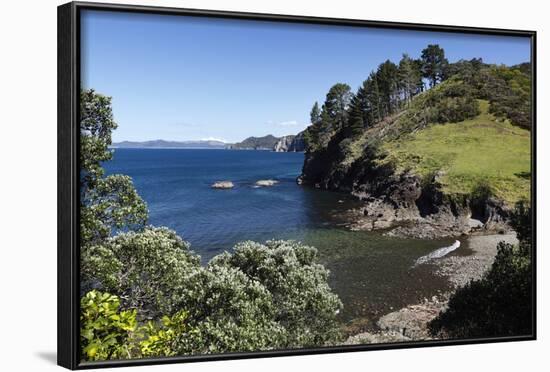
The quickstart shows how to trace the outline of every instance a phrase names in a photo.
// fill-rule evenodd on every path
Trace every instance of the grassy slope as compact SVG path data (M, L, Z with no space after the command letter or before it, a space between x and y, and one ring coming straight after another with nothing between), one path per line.
M437 171L443 171L444 175L440 178L445 194L470 194L480 185L488 185L495 196L511 204L523 198L528 198L530 190L530 132L512 125L507 121L497 121L494 116L488 113L488 102L480 101L481 114L473 119L457 123L437 124L400 139L383 143L382 148L388 155L383 162L393 162L398 171L409 170L425 178Z

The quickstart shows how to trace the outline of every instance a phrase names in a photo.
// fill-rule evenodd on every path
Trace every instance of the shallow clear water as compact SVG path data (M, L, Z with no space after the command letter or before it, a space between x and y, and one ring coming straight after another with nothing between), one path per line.
M320 260L331 271L330 284L344 302L343 320L358 323L358 327L368 326L370 321L383 314L434 295L447 286L446 280L434 278L431 265L427 264L412 268L417 258L454 241L450 239L432 241L383 237L380 233L348 231L343 225L342 212L357 205L357 201L345 194L317 190L296 185L295 179L300 174L304 155L300 153L278 153L262 151L203 150L179 149L116 149L112 160L104 165L108 173L121 173L131 176L139 193L148 204L151 224L166 226L175 230L186 240L190 242L193 250L202 256L203 264L215 255L231 248L237 242L244 240L293 239L318 247ZM210 187L217 180L231 180L236 186L230 190L217 190ZM256 188L253 183L261 179L274 179L280 182L272 187ZM464 254L469 249L465 245L452 254Z

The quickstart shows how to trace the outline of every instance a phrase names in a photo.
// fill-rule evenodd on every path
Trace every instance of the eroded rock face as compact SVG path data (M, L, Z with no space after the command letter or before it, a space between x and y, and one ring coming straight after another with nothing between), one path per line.
M433 179L424 182L416 175L408 173L397 174L389 167L377 167L375 163L367 159L363 161L360 168L340 169L333 170L332 173L315 173L316 162L320 166L322 162L318 159L306 164L306 168L313 172L306 176L302 175L297 181L322 189L350 192L364 202L364 206L350 214L355 216L348 226L353 230L385 230L385 234L392 236L429 239L445 237L453 237L470 234L477 231L490 232L509 231L505 218L509 213L503 203L491 198L468 199L467 197L453 199L442 192L440 181L442 174L435 174Z
M278 152L301 152L305 151L305 143L302 131L296 135L290 135L281 137L274 146L273 151Z
M273 151L278 152L288 152L290 148L295 136L294 135L290 135L288 136L284 136L279 139L275 145L273 149Z

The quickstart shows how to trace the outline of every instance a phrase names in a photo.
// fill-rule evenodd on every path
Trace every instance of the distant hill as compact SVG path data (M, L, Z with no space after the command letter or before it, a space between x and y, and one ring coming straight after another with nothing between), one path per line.
M180 148L213 149L223 149L227 147L226 143L220 141L210 140L186 141L168 141L158 139L160 140L141 141L143 142L131 141L125 141L114 143L112 144L111 148Z
M279 140L279 138L272 135L267 135L262 137L249 137L241 142L230 145L229 148L234 149L238 149L245 150L243 149L254 150L268 150L272 151Z

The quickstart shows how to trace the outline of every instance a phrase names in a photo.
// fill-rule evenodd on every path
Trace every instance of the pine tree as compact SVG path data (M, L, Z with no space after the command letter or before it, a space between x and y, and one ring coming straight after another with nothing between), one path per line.
M316 101L313 106L310 112L310 121L312 125L318 124L320 120L320 118L321 112L319 108L318 102Z
M364 81L362 86L358 90L352 99L350 104L349 115L347 126L348 131L350 135L355 136L361 134L369 125L368 117L369 111L369 103L367 97L367 81Z
M411 58L407 54L403 54L403 56L399 64L399 69L398 73L399 77L399 86L401 99L407 103L411 100L413 96L417 94L421 91L422 81L422 73L420 68L420 64Z
M448 62L445 56L444 50L440 46L436 44L437 45L429 45L423 50L421 55L422 65L422 69L423 77L428 79L430 82L430 87L434 87L445 78L445 72Z
M365 83L366 98L367 104L367 122L371 125L380 121L382 118L380 106L380 95L376 73L372 72L369 76Z
M310 119L311 125L307 129L305 133L306 144L309 149L315 149L319 145L320 139L319 140L321 129L321 111L319 108L318 102L316 101L313 106L310 112Z
M331 87L328 93L327 93L323 111L325 112L329 121L329 127L332 132L336 132L345 125L348 115L348 109L352 96L351 89L349 85L341 83L337 83Z
M376 73L377 80L380 98L380 107L382 116L390 115L394 112L398 105L399 100L398 95L398 68L394 63L388 60L381 64L380 64Z

